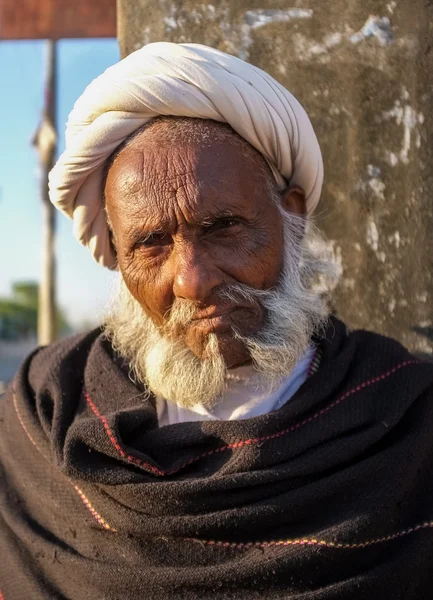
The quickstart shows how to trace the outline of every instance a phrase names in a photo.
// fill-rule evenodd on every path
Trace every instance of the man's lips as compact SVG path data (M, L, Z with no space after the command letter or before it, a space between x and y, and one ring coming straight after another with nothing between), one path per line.
M226 309L218 309L211 307L202 311L195 313L191 319L193 322L197 321L210 320L229 317L231 315L235 312L243 309L243 307L237 306L232 308Z
M243 307L236 307L231 309L222 311L213 309L199 312L201 313L196 313L191 320L191 326L211 332L212 331L217 331L228 330L232 328L234 324L233 321L233 314L243 309Z

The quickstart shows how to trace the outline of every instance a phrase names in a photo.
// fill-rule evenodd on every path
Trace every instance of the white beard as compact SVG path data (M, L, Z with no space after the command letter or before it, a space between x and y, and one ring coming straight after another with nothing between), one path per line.
M313 283L320 278L334 279L336 275L332 262L318 258L324 249L324 241L308 222L304 236L305 219L284 213L284 257L282 273L278 285L273 290L257 290L241 284L227 286L219 292L220 296L236 301L241 298L253 304L258 303L264 308L265 320L259 331L252 336L243 336L234 330L234 336L243 342L248 351L260 381L271 391L279 385L282 379L290 374L297 363L307 350L313 334L320 333L329 316L328 303L322 292L314 288ZM168 335L173 331L188 324L196 308L195 304L182 300L176 300L171 309L169 319L162 330L155 326L128 290L121 277L118 291L105 322L105 333L118 353L128 361L132 378L145 385L149 392L185 408L191 408L200 405L208 409L212 408L224 392L227 370L224 360L218 348L217 334L209 334L205 360L197 358L182 339Z

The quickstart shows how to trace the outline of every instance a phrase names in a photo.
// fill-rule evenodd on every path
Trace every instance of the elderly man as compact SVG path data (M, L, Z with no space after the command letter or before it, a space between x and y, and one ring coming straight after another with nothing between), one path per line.
M307 116L295 98L267 74L231 56L199 45L149 44L103 74L79 98L68 123L66 149L51 175L51 200L74 221L74 233L101 264L119 270L120 284L102 333L100 329L34 352L23 364L2 405L0 429L1 525L0 598L7 600L189 598L422 599L430 597L433 574L433 371L394 341L366 332L351 332L329 313L322 286L334 272L309 216L319 201L323 167L319 147Z

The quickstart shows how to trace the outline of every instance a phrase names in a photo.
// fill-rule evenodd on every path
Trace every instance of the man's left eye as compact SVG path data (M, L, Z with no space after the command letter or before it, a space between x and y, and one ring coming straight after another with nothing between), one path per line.
M235 218L224 218L226 219L221 219L219 220L215 223L211 225L207 230L211 232L216 230L227 229L234 226L239 225L239 220Z

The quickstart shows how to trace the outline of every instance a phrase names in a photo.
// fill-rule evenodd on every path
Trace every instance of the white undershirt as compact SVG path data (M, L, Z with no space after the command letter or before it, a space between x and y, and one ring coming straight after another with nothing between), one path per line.
M177 423L216 420L225 420L229 421L250 418L262 415L277 409L284 405L296 392L307 379L309 368L313 358L315 349L311 346L303 358L299 361L290 375L283 380L279 388L271 393L259 388L254 368L249 365L230 370L227 380L227 385L225 393L213 409L209 410L199 406L188 409L180 407L176 404L159 397L156 398L156 408L159 422L159 426L163 426Z

